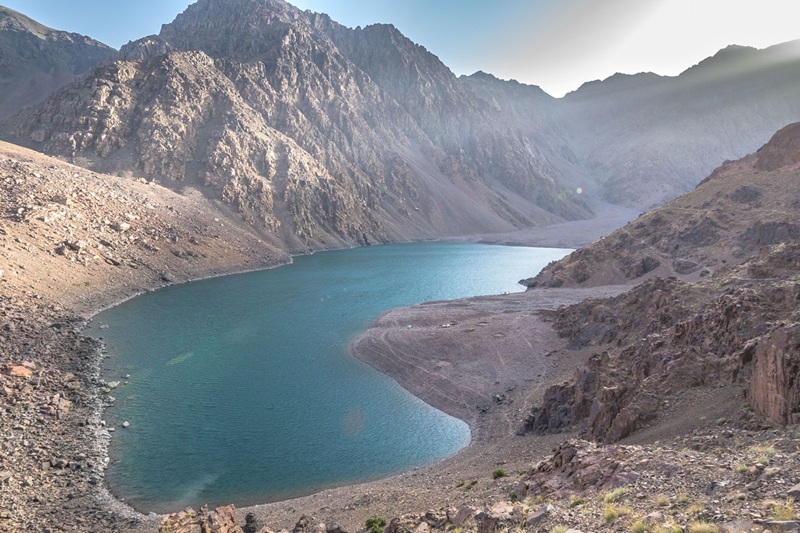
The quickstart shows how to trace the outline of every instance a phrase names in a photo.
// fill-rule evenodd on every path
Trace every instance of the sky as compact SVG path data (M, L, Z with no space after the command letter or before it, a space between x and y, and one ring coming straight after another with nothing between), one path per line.
M378 22L394 24L405 35L438 56L457 76L482 70L503 78L538 85L555 97L578 88L583 82L606 78L616 73L654 72L674 76L732 43L760 48L800 38L800 1L790 0L290 0L296 7L329 14L333 19L349 27L362 26ZM2 4L25 14L50 27L85 34L116 48L130 41L156 32L193 2L184 0L0 0Z

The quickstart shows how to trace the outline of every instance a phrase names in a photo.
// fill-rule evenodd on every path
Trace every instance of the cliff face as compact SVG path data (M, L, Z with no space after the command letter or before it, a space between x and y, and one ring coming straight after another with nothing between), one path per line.
M742 383L750 408L778 426L797 423L800 411L797 377L798 361L798 322L800 318L798 220L800 131L796 123L781 130L757 153L721 167L693 191L566 258L547 267L539 276L528 281L531 286L590 285L646 280L632 290L611 300L591 300L553 312L550 316L557 330L577 347L596 346L597 354L569 381L549 388L541 405L533 409L522 431L545 433L578 424L587 435L602 441L618 441L655 418L665 397L691 387ZM683 279L652 277L655 273L683 275Z
M512 130L493 126L486 104L459 89L457 79L438 60L391 29L348 30L324 17L304 13L281 1L241 0L230 2L207 0L194 4L158 35L125 46L118 61L99 67L80 82L62 90L39 107L20 114L6 124L11 136L47 153L70 157L85 165L108 172L133 173L177 188L196 184L238 211L247 222L294 250L509 229L591 215L586 205L558 184L556 171ZM399 74L391 80L366 72L371 60L383 64L384 54L393 57ZM405 76L405 93L397 88Z
M81 35L59 31L46 27L10 9L0 6L0 119L6 118L26 106L33 105L43 100L53 92L96 64L109 58L114 54L114 50L97 41Z

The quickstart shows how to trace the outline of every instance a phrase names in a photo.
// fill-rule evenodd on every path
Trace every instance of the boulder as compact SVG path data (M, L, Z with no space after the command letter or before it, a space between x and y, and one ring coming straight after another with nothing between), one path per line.
M458 511L452 521L455 527L461 527L469 517L473 516L476 510L472 507L468 506L462 506Z
M19 365L15 365L7 368L7 374L12 377L17 377L26 379L32 377L33 371L25 366Z

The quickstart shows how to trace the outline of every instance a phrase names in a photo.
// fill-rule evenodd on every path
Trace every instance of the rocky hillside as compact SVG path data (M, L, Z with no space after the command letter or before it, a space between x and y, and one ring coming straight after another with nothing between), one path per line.
M780 126L800 118L800 44L790 43L763 50L731 46L674 78L641 73L588 83L562 99L554 99L536 87L502 81L482 72L458 79L438 58L387 24L348 29L323 14L300 11L282 0L200 0L156 34L125 45L116 58L42 103L0 125L0 137L99 171L152 179L179 191L185 186L201 188L208 198L223 200L272 241L294 251L459 234L496 232L592 217L589 205L615 204L645 210L686 192L721 161L740 157L762 144Z
M109 435L100 421L101 402L108 400L98 376L98 342L79 335L86 314L153 288L206 276L276 266L290 259L238 223L236 215L222 204L210 202L195 190L178 194L156 184L99 174L0 142L0 365L0 482L4 496L0 505L0 531L35 531L59 523L62 528L84 531L127 531L125 508L109 503L100 486L107 459L103 446Z
M800 354L797 337L800 320L798 216L800 161L800 124L781 129L759 152L719 168L693 191L550 266L527 283L532 287L620 283L648 279L632 290L609 300L591 300L550 313L555 327L576 348L594 347L596 354L570 381L549 388L541 405L533 409L522 431L543 432L559 431L577 424L585 434L602 441L614 442L647 425L663 412L665 398L693 387L739 383L746 389L745 404L777 426L800 423Z
M0 6L0 119L4 119L24 107L39 103L56 90L95 65L113 56L115 51L99 42L78 34L59 31L44 26L10 9Z
M118 61L105 64L34 109L21 113L2 127L7 136L47 153L68 157L83 165L102 171L146 177L178 190L191 185L232 206L251 225L294 250L501 230L591 216L582 200L559 185L558 174L539 150L493 116L489 105L460 88L456 77L434 57L389 27L350 31L325 17L302 12L280 0L200 0L156 35L125 46ZM395 77L382 76L380 69L392 68Z

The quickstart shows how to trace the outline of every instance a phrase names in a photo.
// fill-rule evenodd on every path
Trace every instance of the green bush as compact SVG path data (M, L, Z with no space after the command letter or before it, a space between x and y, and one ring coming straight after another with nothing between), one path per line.
M497 469L493 471L492 476L493 479L497 479L509 476L505 469L500 468L502 469Z
M365 523L367 531L370 533L383 533L383 528L388 524L385 518L378 516L373 516L368 518Z

